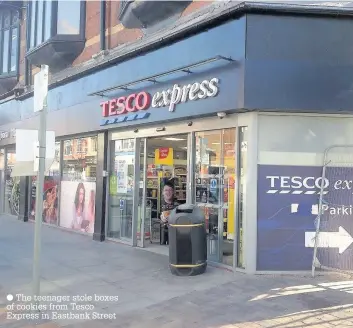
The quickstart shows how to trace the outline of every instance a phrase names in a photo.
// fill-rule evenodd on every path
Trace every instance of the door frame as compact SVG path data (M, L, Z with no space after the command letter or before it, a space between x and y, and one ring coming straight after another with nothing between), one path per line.
M156 136L151 136L145 137L139 139L144 141L144 154L143 163L144 161L143 168L144 168L143 175L143 192L142 209L146 209L147 199L147 172L148 152L147 154L148 147L148 143L149 139L156 138ZM191 174L192 176L192 171L188 169L187 178L187 187L186 202L192 202L192 180ZM192 149L192 139L193 137L191 132L185 132L187 133L169 134L165 135L168 136L186 135L187 139L187 145L188 149ZM141 212L141 227L144 229L145 222L146 218L146 210ZM192 151L187 151L187 163L188 167L192 167L191 165L192 161L191 156L192 158ZM137 240L136 246L143 248L145 247L145 238L142 240ZM139 194L136 193L137 197L136 201L138 201ZM140 173L139 177L142 175Z
M140 152L140 138L136 138L136 136L128 138L119 138L112 140L108 138L108 156L107 160L108 166L108 180L112 171L112 162L114 158L113 153L115 150L115 145L115 141L119 140L134 139L134 187L132 199L133 199L132 218L132 237L130 238L122 237L118 238L108 237L108 223L110 212L110 185L109 180L106 186L106 214L104 219L105 221L105 235L107 240L116 241L132 246L137 246L137 222L135 218L138 211L138 203L136 202L136 198L138 201L138 194L136 194L136 186L139 187L139 182L136 178L136 172L139 172L140 166L139 168L140 158L139 160ZM136 150L138 146L138 151Z
M144 154L143 159L143 172L142 174L143 184L141 208L141 214L140 212L141 217L140 228L140 237L141 238L137 239L137 232L136 235L136 246L142 248L146 247L145 246L145 235L146 205L146 200L147 178L147 168L146 170L147 164L147 138L139 138L140 142L140 150L141 150L141 141L143 141ZM139 170L138 175L138 180L138 190L140 190L140 185L141 173ZM139 152L138 156L139 158L139 169L141 165L141 158L140 153L142 152ZM137 199L133 200L139 202L139 194L140 193L136 192ZM138 224L138 219L137 222Z

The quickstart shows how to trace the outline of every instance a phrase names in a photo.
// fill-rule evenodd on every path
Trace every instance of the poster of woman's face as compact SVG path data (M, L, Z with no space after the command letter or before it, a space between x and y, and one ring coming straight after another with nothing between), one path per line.
M43 222L50 224L57 224L58 220L58 202L59 204L58 196L59 194L58 189L58 185L57 181L53 180L48 180L44 182L43 205L42 218ZM36 183L34 179L32 182L31 209L30 214L30 219L36 220L35 219L36 195Z
M58 196L57 190L57 186L53 186L53 187L47 190L46 191L44 197L45 197L43 203L43 209L42 218L44 222L52 224L57 224L58 216L58 201L57 194Z
M90 233L94 233L95 207L95 196L96 182L84 182L62 181L61 184L60 219L60 226L78 231Z

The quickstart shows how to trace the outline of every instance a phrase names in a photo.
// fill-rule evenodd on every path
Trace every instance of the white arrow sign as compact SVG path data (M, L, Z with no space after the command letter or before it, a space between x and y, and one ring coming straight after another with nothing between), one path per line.
M338 232L319 232L318 238L317 247L322 248L339 248L339 254L342 254L353 242L353 238L344 228L340 226ZM309 247L313 248L315 243L315 232L305 232L305 247Z

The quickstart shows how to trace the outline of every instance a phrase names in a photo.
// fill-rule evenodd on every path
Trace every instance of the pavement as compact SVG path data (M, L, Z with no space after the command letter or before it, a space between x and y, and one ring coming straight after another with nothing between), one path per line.
M206 328L241 328L270 327L274 328L295 327L353 327L353 278L335 274L321 275L314 279L307 275L247 275L209 266L205 274L193 277L179 277L171 275L166 256L112 242L96 242L90 237L47 226L42 226L41 296L46 298L39 303L42 308L40 312L30 309L37 304L29 299L32 295L31 288L34 224L22 222L7 216L0 216L0 327L13 328L99 328L103 327L146 328L181 328L185 327ZM13 295L14 299L7 300L7 294Z

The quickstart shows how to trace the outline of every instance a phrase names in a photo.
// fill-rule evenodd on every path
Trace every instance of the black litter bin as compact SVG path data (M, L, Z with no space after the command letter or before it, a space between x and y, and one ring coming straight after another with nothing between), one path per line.
M184 275L189 276L201 274L205 272L207 265L207 248L206 237L205 220L204 215L201 209L194 205L183 204L175 208L171 213L168 221L169 225L168 231L169 233L169 264L171 272L176 275Z

